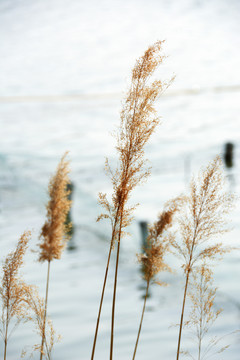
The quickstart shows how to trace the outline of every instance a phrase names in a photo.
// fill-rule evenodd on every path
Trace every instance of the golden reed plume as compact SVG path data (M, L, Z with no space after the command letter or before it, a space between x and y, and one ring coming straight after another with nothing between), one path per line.
M68 175L69 173L69 162L65 160L67 152L62 158L59 164L55 175L51 179L49 185L49 195L50 199L47 205L47 219L42 229L40 236L42 241L39 245L40 250L39 259L40 262L45 261L51 261L54 259L60 259L67 242L68 238L67 234L69 229L65 222L66 218L71 206L71 202L69 199L69 191L67 190L67 186L70 182Z
M133 356L133 360L135 359L137 349L143 321L150 283L153 282L157 284L162 286L166 285L164 282L156 281L155 278L158 273L164 271L170 271L171 273L171 269L165 262L165 255L169 252L170 248L170 240L173 235L168 231L172 224L174 215L180 208L184 198L179 197L170 201L166 203L163 212L159 216L158 220L149 228L149 234L147 238L147 243L143 254L138 255L138 261L142 264L143 277L147 283L146 290L143 307L139 328L134 350Z
M145 169L144 147L157 126L159 119L154 108L154 104L159 95L168 85L159 80L149 82L150 78L158 67L162 62L164 58L161 53L163 42L158 41L145 52L143 56L138 59L132 72L131 83L130 88L127 94L121 113L121 121L119 130L116 136L117 140L117 150L119 157L119 162L116 170L112 172L107 159L106 164L106 170L110 176L113 187L113 193L111 203L107 199L106 194L99 194L99 202L107 212L99 216L98 220L104 218L109 218L112 225L112 233L108 258L106 268L96 327L92 351L91 360L93 360L94 356L97 336L108 271L111 254L115 242L117 242L117 250L112 307L111 337L110 348L110 360L112 360L113 354L114 321L115 315L115 305L118 269L120 246L120 241L125 229L130 223L132 219L132 213L135 207L128 208L126 205L132 191L141 182L149 176L149 169Z
M191 301L192 307L188 320L184 324L186 328L191 328L194 336L193 340L197 343L197 359L200 360L206 358L217 344L221 338L215 336L204 347L204 340L210 329L222 311L222 309L215 309L215 299L217 288L213 286L213 272L204 261L200 266L197 266L194 270L190 284L189 297ZM217 353L223 352L229 346L224 346L217 350ZM184 353L192 358L195 358L187 351Z
M28 310L28 295L31 291L31 287L25 284L19 275L19 270L23 263L23 258L27 249L29 240L31 235L31 232L24 232L20 238L17 245L16 249L7 256L3 264L3 272L2 283L0 291L0 294L2 302L1 328L0 332L2 337L4 341L4 360L6 360L7 354L7 346L9 337L13 329L18 325L22 320L27 318ZM11 320L15 317L16 319L14 327L10 332L10 329L9 327Z
M212 237L218 236L227 231L225 216L232 207L233 197L224 191L224 182L222 166L220 157L216 157L207 167L206 169L201 171L197 180L192 180L190 189L190 193L179 217L180 233L181 237L180 242L172 239L172 244L173 250L177 256L182 258L183 262L183 267L185 275L185 285L179 331L177 354L177 360L179 359L182 329L185 305L188 288L189 278L198 262L208 262L217 258L232 249L225 246L220 242L214 243L209 243Z
M67 189L67 185L71 182L68 176L69 172L69 162L65 159L67 154L65 153L60 162L57 168L56 174L51 179L49 185L49 195L50 199L47 205L47 219L41 231L40 238L42 241L39 245L40 251L39 258L39 262L48 261L48 266L46 287L45 304L44 321L42 335L42 343L40 351L40 360L42 360L45 337L45 328L47 312L48 290L49 286L50 262L54 259L60 259L63 249L64 249L69 238L69 225L66 225L66 218L71 206L71 202L69 199L69 192Z
M31 292L28 293L28 297L27 301L30 312L28 316L28 320L29 320L34 324L36 332L39 336L41 340L44 336L44 345L43 350L41 343L33 345L30 350L31 351L30 355L26 348L22 351L21 358L25 358L27 353L32 359L34 352L42 352L42 353L46 360L52 360L52 354L53 348L56 342L60 341L60 336L57 336L55 331L53 327L52 321L46 316L45 311L45 302L43 298L39 296L38 291L36 287L32 287Z

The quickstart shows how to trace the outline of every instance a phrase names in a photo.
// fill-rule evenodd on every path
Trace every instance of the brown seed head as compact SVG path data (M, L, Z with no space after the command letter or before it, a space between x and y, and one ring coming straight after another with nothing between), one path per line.
M184 259L183 267L186 272L190 272L195 262L202 260L206 261L217 258L230 250L230 247L223 246L222 243L209 243L210 240L222 234L227 231L225 215L229 212L232 207L234 197L224 191L224 182L222 165L220 157L216 157L205 169L201 171L197 179L191 181L190 193L179 218L180 231L181 235L181 241L173 241L172 244L176 254Z
M28 311L27 300L27 295L31 290L31 286L24 283L19 274L19 270L23 263L23 258L27 249L31 234L30 232L24 232L20 238L17 245L16 249L7 256L3 264L3 270L2 285L0 289L0 294L2 302L2 310L1 323L2 327L1 334L6 341L9 336L7 330L10 322L13 317L17 318L15 325L16 326L21 320L26 319Z
M155 102L159 95L169 85L160 81L150 81L151 76L159 65L160 65L165 57L161 55L162 45L163 42L158 41L145 52L143 56L138 59L132 72L131 85L126 97L121 113L121 122L118 133L116 134L117 142L117 151L119 155L119 161L117 169L113 172L106 160L106 170L111 178L113 186L112 205L103 193L99 195L99 203L103 206L107 213L100 215L99 219L106 218L110 218L113 227L112 246L114 245L115 240L119 239L119 234L122 234L122 229L128 226L132 219L131 214L135 207L126 209L126 204L133 189L147 178L151 171L145 167L146 163L144 156L144 146L154 131L159 121L154 107Z
M138 259L142 264L144 275L145 280L148 281L152 280L159 272L164 271L171 271L170 267L164 262L164 258L170 247L170 239L172 238L172 234L168 234L167 230L171 227L174 214L178 211L184 199L183 197L179 197L168 202L165 206L164 210L159 216L158 220L154 224L149 230L149 235L147 239L147 246L144 250L144 254L138 255ZM163 283L158 282L161 286Z
M66 153L62 158L58 166L56 173L50 181L49 186L49 193L50 199L47 205L47 219L44 225L43 225L40 237L42 241L39 245L40 250L39 261L50 261L54 259L60 259L62 252L66 245L68 238L67 232L69 231L69 227L65 223L67 215L70 209L71 203L69 199L69 191L67 190L67 186L70 182L68 175L69 173L69 163L66 159Z

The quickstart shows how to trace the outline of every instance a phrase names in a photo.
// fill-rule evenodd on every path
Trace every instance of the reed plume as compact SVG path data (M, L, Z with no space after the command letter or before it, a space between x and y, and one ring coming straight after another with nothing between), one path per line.
M121 239L125 228L131 223L132 217L132 213L135 207L127 207L127 203L134 188L149 176L149 169L145 169L144 146L154 131L159 121L154 108L154 104L157 98L167 85L161 81L157 80L148 84L149 79L164 58L161 54L162 42L158 41L146 51L144 55L138 59L132 73L131 84L125 100L121 114L120 128L116 136L117 140L117 144L116 148L119 156L119 162L115 171L112 171L106 159L106 170L110 177L112 182L113 188L112 203L107 200L106 194L99 193L99 202L107 212L99 216L98 220L105 218L110 219L112 226L112 233L102 292L99 309L92 351L91 360L93 360L94 356L99 324L109 265L111 254L115 243L117 243L117 249L114 284L112 307L111 336L110 349L110 360L112 360L113 356L114 323L115 313L115 305L117 281L120 246Z
M28 293L28 297L27 299L29 310L28 320L30 320L35 326L35 331L40 337L41 340L44 335L44 345L42 350L42 344L36 344L32 347L32 351L31 356L32 356L34 352L42 352L43 356L48 360L52 360L52 353L54 345L61 338L58 336L56 336L56 333L53 327L52 321L46 316L45 311L45 302L43 298L39 296L37 288L33 287L31 292ZM21 358L24 358L27 354L27 350L25 349L21 353Z
M41 242L39 245L40 250L39 259L40 262L48 261L45 301L45 306L43 327L42 336L42 342L40 352L40 360L42 360L45 337L45 328L47 312L48 292L49 286L50 264L53 259L60 259L63 251L69 238L69 227L65 221L71 205L71 201L69 199L69 191L67 190L67 186L70 182L68 175L69 173L69 163L66 159L67 152L64 154L57 168L56 174L51 179L49 185L49 195L50 199L47 205L47 219L42 228L40 236Z
M7 356L7 350L8 340L12 332L21 321L26 320L28 311L28 307L27 303L28 293L31 292L31 287L24 283L24 282L19 275L19 270L23 264L23 259L28 246L28 244L31 234L30 232L24 232L20 238L17 245L16 249L7 256L3 264L3 271L2 284L0 290L0 294L2 302L1 328L0 332L4 342L4 360L6 360ZM12 329L10 329L10 323L13 318L17 318Z
M225 225L226 225L225 216L229 211L232 205L233 197L224 192L224 185L222 165L220 157L216 157L207 167L206 169L201 171L197 180L192 180L190 189L190 193L183 209L182 214L179 218L181 241L180 243L174 239L172 241L173 251L184 260L182 266L185 276L185 283L182 307L179 331L177 353L177 360L179 359L182 330L186 298L188 290L189 279L194 267L200 261L211 261L218 258L231 249L220 242L214 243L209 243L210 239L220 235L227 231Z
M207 264L203 263L195 269L192 278L190 285L189 297L191 301L192 305L192 309L189 316L189 320L185 322L185 326L193 329L194 336L196 337L198 346L197 347L197 360L203 360L210 352L213 347L217 345L218 339L216 337L210 341L207 346L203 347L203 342L209 330L216 320L221 313L222 309L215 310L214 305L217 288L213 286L213 273ZM225 346L220 349L216 352L222 352L229 346ZM196 359L188 351L187 353L192 359Z
M170 271L171 273L171 268L166 264L164 259L166 255L170 249L170 239L173 235L166 231L171 227L174 215L176 211L178 211L181 204L184 199L179 197L179 198L172 200L166 204L164 210L159 216L158 220L149 229L149 234L147 238L147 243L143 254L138 255L138 261L142 264L143 277L146 282L146 290L140 323L136 341L133 356L133 360L135 359L137 349L142 326L146 305L150 283L153 282L159 285L166 285L164 282L156 281L155 278L158 273L164 271Z

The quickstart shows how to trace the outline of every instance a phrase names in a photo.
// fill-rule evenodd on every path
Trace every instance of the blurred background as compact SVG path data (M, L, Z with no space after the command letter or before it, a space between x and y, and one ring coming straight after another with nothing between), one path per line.
M122 101L135 60L155 41L165 39L163 53L168 56L157 72L156 77L166 81L176 74L176 80L155 105L162 122L146 147L146 156L153 171L147 183L137 189L131 199L132 204L139 203L129 236L124 239L121 251L116 310L115 360L131 358L137 333L145 286L136 259L136 253L141 251L142 241L140 222L153 222L167 200L186 190L190 177L219 153L224 160L228 148L228 161L225 165L228 191L239 194L240 170L240 36L240 4L238 0L87 0L0 0L0 231L1 260L13 249L21 233L28 228L33 232L31 248L35 249L46 212L48 182L64 152L68 151L71 164L71 179L74 185L71 215L74 226L74 235L61 261L55 261L52 266L49 300L49 311L57 333L62 334L62 341L55 346L54 359L86 360L90 357L111 230L108 222L96 223L96 218L102 212L97 202L98 191L111 193L111 184L104 173L104 161L107 156L113 166L116 162L115 141L111 135L118 127ZM178 328L174 325L179 322L183 283L181 270L175 266L176 275L162 274L161 279L169 282L169 288L152 287L148 302L137 356L139 360L173 359L176 353ZM227 256L215 269L215 282L219 288L215 306L225 308L215 325L213 333L221 337L240 328L240 287L239 283L240 263L239 250ZM109 277L96 352L96 359L107 359L109 352L110 314L113 278L113 261ZM42 296L45 288L46 266L38 263L36 254L29 251L23 271L26 281L38 285ZM23 325L13 335L9 344L9 360L15 360L25 345L29 346L38 341L30 325ZM238 200L231 217L232 231L223 237L230 245L239 246L240 227L239 222L240 208ZM239 335L230 335L222 340L224 345L231 343L230 349L215 358L239 360L240 342ZM183 347L194 352L194 343L185 335Z

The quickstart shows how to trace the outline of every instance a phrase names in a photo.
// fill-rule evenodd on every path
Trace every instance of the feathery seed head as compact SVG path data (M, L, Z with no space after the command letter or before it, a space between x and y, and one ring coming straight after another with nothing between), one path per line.
M71 203L69 199L69 190L67 190L67 186L70 182L68 175L69 173L69 163L66 159L67 152L62 158L58 166L56 173L49 182L49 195L50 199L47 205L47 219L41 230L40 238L43 241L38 245L40 249L39 261L50 261L54 259L60 259L63 250L69 237L67 234L70 228L65 223L67 215L70 209Z
M180 209L181 204L184 199L183 197L179 197L168 202L165 206L163 212L159 216L158 220L154 224L149 230L149 235L147 239L147 246L144 250L144 254L138 255L138 259L142 266L145 280L148 281L152 280L159 272L164 271L171 271L170 267L164 262L164 258L170 247L170 239L172 238L171 234L167 233L167 230L171 227L174 214ZM157 283L163 285L163 284L164 283Z
M27 319L28 311L28 307L27 303L28 293L31 292L32 287L24 283L19 274L19 270L23 263L23 258L27 249L31 234L30 232L24 232L20 238L17 245L16 249L7 256L3 264L3 272L2 283L0 289L0 295L2 302L2 312L0 321L1 325L0 333L6 343L11 333L8 331L10 322L13 317L16 317L15 327L22 321Z
M161 55L162 45L163 42L158 41L145 52L143 56L138 59L132 72L131 85L126 97L121 113L121 122L117 136L117 151L119 155L119 162L116 170L112 171L106 160L106 172L110 175L113 186L112 205L107 199L105 195L100 194L99 201L107 212L107 214L100 215L98 219L107 218L111 220L113 230L111 243L113 248L115 240L119 239L119 234L122 234L122 229L130 224L132 219L131 212L134 208L126 209L126 204L133 189L147 178L150 172L149 169L145 169L146 161L144 158L144 146L154 131L159 121L154 107L156 99L159 95L168 85L159 81L149 82L150 78L158 66L162 63L164 56Z
M222 243L211 244L207 245L207 242L212 238L222 234L227 231L225 216L232 208L234 197L224 191L224 180L221 159L217 156L207 167L206 169L201 171L197 179L191 181L190 193L178 219L180 227L181 238L181 243L174 241L172 243L174 249L177 254L184 258L184 263L183 267L188 273L196 261L209 259L210 260L222 255L231 249L223 246Z

